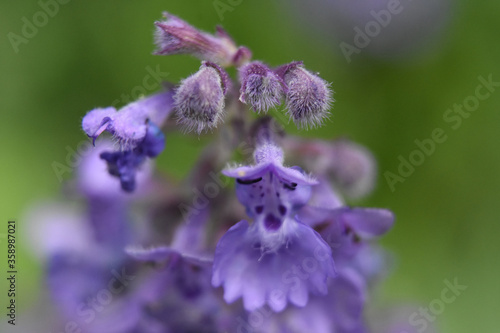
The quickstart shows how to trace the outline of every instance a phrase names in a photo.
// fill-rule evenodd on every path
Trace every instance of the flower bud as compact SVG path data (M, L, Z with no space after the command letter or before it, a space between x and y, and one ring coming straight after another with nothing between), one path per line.
M251 58L251 53L247 48L243 47L238 48L229 35L219 26L214 36L213 35L200 31L177 17L164 12L165 21L154 23L157 27L155 35L155 41L157 48L155 54L160 55L183 54L189 54L203 60L214 62L223 66L238 65L247 61Z
M331 146L332 152L331 156L332 162L331 175L334 181L340 188L346 196L355 199L365 196L371 192L375 186L377 166L374 158L370 151L364 147L346 139L339 139Z
M240 92L240 101L246 104L250 104L255 111L260 112L267 112L269 108L275 107L281 103L281 99L283 95L283 88L284 84L280 77L273 72L265 65L259 62L255 61L241 67L239 72L241 85Z
M178 123L184 126L187 132L195 130L198 134L207 129L216 127L218 123L222 118L224 111L224 96L227 90L229 83L229 78L226 72L214 63L207 62L203 62L198 72L183 80L174 97L174 103L178 119Z
M320 126L324 118L328 117L328 111L333 100L332 93L329 88L329 84L318 76L308 71L302 66L302 62L294 62L280 67L275 71L283 80L287 87L286 97L287 113L299 128L304 128Z

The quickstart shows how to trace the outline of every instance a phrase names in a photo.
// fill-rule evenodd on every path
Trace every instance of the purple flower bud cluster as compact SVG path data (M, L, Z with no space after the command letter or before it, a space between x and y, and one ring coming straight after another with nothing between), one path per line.
M215 128L222 119L224 111L224 97L232 87L240 86L239 101L250 106L254 111L267 113L270 109L279 107L284 98L286 102L287 114L299 128L304 128L320 126L325 118L328 118L328 113L332 103L332 93L327 82L304 68L302 62L294 62L272 69L260 61L251 61L252 53L245 47L238 47L225 31L219 28L214 36L200 31L173 15L165 13L166 21L157 22L156 43L158 48L156 55L189 54L203 60L199 71L181 82L175 97L178 121L188 131L194 130L199 134L203 131ZM237 84L232 84L229 77L223 68L232 66L237 67L239 75ZM229 94L230 98L235 94Z
M70 186L65 205L75 207L70 201L76 199L78 208L64 212L54 209L33 214L33 220L42 228L67 230L67 242L59 239L33 245L46 261L49 294L60 315L54 319L54 327L61 327L70 320L81 332L106 333L167 332L369 332L370 324L363 314L371 287L387 271L386 254L375 242L393 226L394 215L387 209L349 207L344 200L367 195L373 188L375 168L374 158L365 148L344 139L333 141L310 140L288 136L267 113L284 101L290 118L300 127L317 127L327 117L332 98L327 82L304 68L301 62L295 62L272 69L260 61L251 61L251 53L246 47L238 47L221 28L214 36L200 31L173 15L165 14L166 21L156 23L157 54L191 54L203 60L199 70L182 81L176 88L145 97L118 110L111 107L93 109L83 118L82 129L94 142L96 148L83 158L74 187ZM230 118L216 140L211 140L184 182L178 183L161 173L152 173L152 159L167 149L162 128L173 113L184 130L200 133L220 126L225 116ZM232 81L224 69L227 65L237 67L238 81ZM254 120L242 111L247 103L257 114ZM228 163L236 155L248 156L252 161ZM257 323L253 319L257 314L265 318ZM112 139L100 138L107 131ZM231 90L239 86L239 94Z
M134 102L117 111L114 107L97 108L87 113L82 121L82 127L84 131L94 141L105 131L111 133L118 146L116 150L106 151L101 154L101 158L107 162L109 173L119 179L123 190L129 192L133 192L136 186L135 176L137 171L148 157L153 158L160 154L165 146L165 137L159 128L166 120L173 108L173 91L166 91Z

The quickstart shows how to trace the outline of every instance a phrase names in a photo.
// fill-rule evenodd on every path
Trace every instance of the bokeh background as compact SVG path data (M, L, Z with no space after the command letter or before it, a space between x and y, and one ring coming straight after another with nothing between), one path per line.
M39 201L60 195L61 184L53 168L54 161L65 165L68 150L75 150L86 138L80 128L81 117L90 109L115 103L124 94L137 93L149 69L159 68L167 80L176 82L197 70L199 61L185 56L160 57L151 55L153 23L166 10L207 31L213 31L215 24L222 24L239 43L252 49L256 58L274 65L302 59L308 68L319 72L334 88L336 101L331 122L319 130L299 132L291 125L287 127L291 132L310 137L333 138L344 135L372 149L379 163L378 185L374 194L354 204L391 208L397 216L396 227L381 241L394 255L393 272L375 294L379 305L420 304L424 306L441 297L445 279L458 281L468 287L434 322L439 332L456 333L497 331L500 306L500 215L498 211L500 155L500 87L454 130L442 119L446 110L475 93L479 75L500 82L499 58L500 2L494 0L472 1L401 1L402 12L392 17L391 23L372 38L369 45L347 59L341 51L341 41L354 45L355 26L362 28L372 18L370 10L387 8L387 1L298 1L233 0L207 1L161 1L88 0L68 2L16 50L7 37L10 32L22 36L23 16L33 23L33 15L42 9L37 1L0 1L0 28L1 164L0 235L5 234L7 219L16 218L19 226L18 321L30 320L23 314L43 289L43 268L30 252L23 219L30 206ZM174 133L168 136L168 149L158 158L158 168L181 179L207 141ZM386 171L397 173L399 154L406 158L417 148L414 140L428 139L435 128L442 128L449 137L402 183L397 183L393 192L383 176ZM6 246L4 238L0 238L0 299L4 308L7 286L4 279ZM67 171L62 178L70 179L73 171ZM2 314L2 325L8 319Z

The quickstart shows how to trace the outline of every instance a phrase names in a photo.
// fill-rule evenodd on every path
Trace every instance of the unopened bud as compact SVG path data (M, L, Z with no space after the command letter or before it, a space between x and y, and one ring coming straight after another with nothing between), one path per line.
M275 107L280 104L283 94L283 82L278 75L277 75L265 65L259 62L252 62L241 67L239 72L241 85L240 94L240 101L246 104L250 104L255 111L260 112L267 112L270 108Z
M212 35L199 30L177 17L168 13L164 13L166 20L154 23L157 27L155 34L155 43L157 47L155 54L160 55L183 54L189 54L203 60L217 63L222 66L239 65L247 61L251 58L251 53L246 47L238 47L227 33L221 27L217 27L216 33Z
M329 116L328 112L332 102L332 93L327 82L316 75L308 71L303 67L301 62L294 62L280 67L275 71L283 80L287 87L286 97L287 113L299 128L304 128L320 126L323 120Z
M178 119L178 123L185 127L186 131L195 131L199 134L205 130L215 128L222 118L224 111L224 96L228 88L230 82L226 72L217 65L209 62L203 62L198 72L183 80L174 97L174 103Z

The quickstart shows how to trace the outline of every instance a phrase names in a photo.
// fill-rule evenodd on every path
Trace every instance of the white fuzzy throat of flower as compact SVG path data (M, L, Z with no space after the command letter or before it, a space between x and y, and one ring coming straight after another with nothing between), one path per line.
M255 148L254 155L255 164L270 163L281 165L284 163L284 157L283 150L279 147L274 144L270 143L266 143Z
M290 236L294 234L297 227L297 222L291 217L287 216L284 219L279 229L275 231L271 231L267 229L262 221L257 221L257 225L258 231L260 238L260 247L261 255L258 260L260 261L268 254L275 254L284 247L288 248L289 244Z

